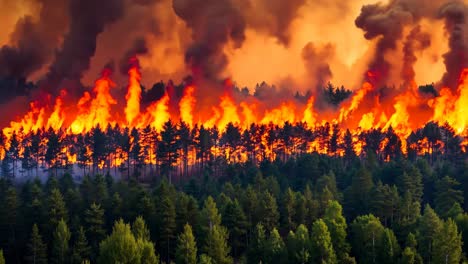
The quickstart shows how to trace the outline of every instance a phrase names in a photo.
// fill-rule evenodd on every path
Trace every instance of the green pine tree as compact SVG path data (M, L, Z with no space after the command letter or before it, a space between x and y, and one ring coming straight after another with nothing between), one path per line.
M27 254L25 258L27 263L36 264L46 264L48 263L47 256L47 248L46 244L43 243L42 238L39 232L38 226L35 223L33 226L31 235L30 240L27 246Z
M342 208L338 201L331 201L326 208L325 213L323 219L329 230L332 241L333 247L335 250L339 262L343 261L346 258L350 251L350 246L346 240L347 234L347 224L345 219L342 213Z
M221 215L218 211L218 209L216 203L213 198L210 196L204 201L204 206L201 212L201 219L204 233L205 232L207 232L213 228L213 226L216 226L221 224Z
M71 237L71 234L65 221L61 219L58 224L53 236L53 243L52 254L51 263L65 263L69 261L69 241Z
M267 240L264 227L261 223L260 223L255 226L250 243L248 252L247 256L249 261L249 263L256 263L265 262L267 258L266 250Z
M88 245L88 243L84 229L81 225L78 229L78 233L74 243L72 254L72 261L70 261L74 264L80 264L84 261L89 259L90 255L90 248Z
M453 220L449 218L443 225L442 227L436 235L433 242L433 246L432 257L433 263L437 263L456 264L460 263L462 256L462 240L461 235L458 231L457 226Z
M292 263L307 263L310 261L312 256L311 251L310 239L308 230L306 226L301 224L297 227L296 232L290 231L287 238L288 257Z
M177 243L176 254L176 263L185 264L196 264L197 260L197 247L194 235L193 234L191 226L189 224L185 224L183 233L179 235Z
M385 230L379 219L372 215L364 215L356 218L351 224L352 244L353 251L355 252L358 262L366 264L369 263L378 263L377 261L379 245Z
M285 192L283 196L282 203L282 226L283 226L285 230L294 230L296 227L295 219L296 213L295 211L296 207L296 196L294 192L289 188L285 191Z
M145 221L144 220L141 216L138 216L135 220L132 226L132 231L136 239L141 239L149 241L150 239L150 232L146 225Z
M169 264L172 254L172 247L173 241L175 237L176 222L176 213L174 204L172 200L166 195L161 201L158 207L157 213L158 221L160 242L159 242L161 250L161 254L164 260L166 260Z
M219 264L229 264L233 263L233 259L229 256L230 250L227 241L228 237L228 233L227 229L221 226L214 225L209 232L204 246L204 252L213 259L213 262Z
M225 226L229 231L229 244L231 245L233 252L233 256L237 257L242 253L246 241L247 225L246 217L240 205L236 199L233 201L228 202L225 207L222 219L223 226Z
M130 225L123 222L123 220L118 220L114 225L112 234L107 237L100 243L98 263L107 264L116 263L127 264L140 263L155 264L159 263L159 260L155 253L154 245L149 241L141 239L136 239L131 230Z
M5 260L3 252L4 251L0 249L0 264L5 264Z
M427 205L424 210L422 217L420 218L420 222L418 226L418 245L419 251L425 263L432 263L431 258L433 254L433 244L436 236L439 234L442 227L442 222L438 216L431 207Z
M265 259L264 263L287 263L287 253L285 244L278 231L275 227L270 233L265 245Z
M99 204L92 203L90 207L85 212L84 218L86 234L89 241L90 241L91 251L92 252L91 256L91 260L95 260L97 251L99 247L99 243L104 239L106 233L104 228L105 224L104 219L104 211Z
M464 198L463 197L463 191L458 190L460 183L450 177L446 176L440 180L436 185L435 200L435 209L438 214L442 216L446 217L448 212L452 208L455 203L463 203Z
M201 256L200 254L199 262L197 263L202 264L213 264L215 263L211 257L206 254L202 254Z
M381 238L380 245L379 259L380 259L379 263L386 264L392 264L397 262L400 254L400 248L397 240L392 230L387 228L386 227Z
M64 200L64 199L61 193L58 188L53 188L50 193L48 201L48 217L49 229L52 234L55 229L59 223L62 219L66 222L68 219L68 214Z
M260 203L260 220L263 225L265 228L265 230L270 231L274 228L278 226L279 216L278 208L276 200L268 191L267 191L262 194L262 195Z
M333 246L331 236L327 226L323 220L319 219L313 225L311 235L311 244L312 258L314 263L333 264L338 263L335 252Z

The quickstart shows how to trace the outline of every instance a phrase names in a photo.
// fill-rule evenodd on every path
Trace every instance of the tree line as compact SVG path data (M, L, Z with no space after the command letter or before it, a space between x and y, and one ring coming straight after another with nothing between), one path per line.
M70 173L74 175L99 174L109 173L114 176L132 177L145 181L152 181L151 177L165 175L171 182L173 177L180 179L209 172L216 177L229 165L235 163L253 162L258 165L263 162L279 160L283 162L311 153L325 154L334 157L343 157L343 162L350 163L355 159L371 156L381 162L399 159L404 157L413 161L420 157L425 158L431 165L441 160L462 160L466 158L466 154L464 142L465 138L459 135L447 124L442 125L432 122L413 132L405 139L400 138L391 126L387 130L377 129L354 132L342 129L336 124L325 123L311 128L302 122L292 123L286 122L282 126L271 124L253 124L244 129L230 122L224 130L195 125L192 129L184 122L174 123L168 120L161 131L148 127L139 129L115 126L104 128L96 127L86 133L78 134L42 129L31 133L15 132L8 138L0 133L1 176L10 177L23 176L36 177L42 175Z
M6 177L0 178L0 247L7 263L276 263L459 263L466 262L468 231L467 195L468 185L468 164L465 159L447 159L443 153L440 157L416 156L413 160L403 156L388 160L376 154L350 158L314 152L272 160L266 159L257 164L251 161L230 163L217 169L216 175L213 169L170 183L166 177L157 177L149 183L143 183L132 177L128 180L115 181L110 174L88 174L77 183L70 174L52 175L45 182L35 179L20 183Z

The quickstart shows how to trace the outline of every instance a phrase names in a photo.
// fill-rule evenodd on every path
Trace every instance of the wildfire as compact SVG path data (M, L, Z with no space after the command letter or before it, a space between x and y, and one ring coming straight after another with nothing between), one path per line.
M433 121L442 124L446 122L455 129L458 134L464 133L468 122L467 110L468 100L468 69L464 70L460 77L459 85L455 95L448 87L440 90L440 96L430 99L418 95L414 83L410 89L403 90L391 100L382 100L375 91L375 87L367 82L336 110L333 115L323 115L315 109L316 98L312 96L303 104L288 100L279 103L277 107L270 107L260 100L252 99L235 99L231 91L233 85L230 80L225 83L225 87L229 87L219 99L219 104L211 107L211 111L200 111L197 107L197 85L191 84L186 86L180 99L173 98L166 89L161 98L151 103L143 110L142 98L141 75L137 63L128 70L128 81L125 105L120 113L117 101L111 94L116 85L112 80L110 70L104 70L101 76L96 82L92 92L85 92L73 108L66 106L63 98L66 94L65 89L51 107L41 106L36 102L31 102L29 111L18 121L12 121L9 126L2 130L8 141L13 134L23 134L34 133L41 129L51 129L56 132L61 131L65 134L83 134L97 127L104 129L109 126L119 125L120 128L139 129L150 127L159 132L167 121L172 120L176 122L178 118L192 128L196 125L208 128L217 127L221 132L231 123L247 131L251 124L273 125L282 127L285 123L294 124L302 121L309 129L321 124L334 124L342 129L350 129L357 153L362 152L362 144L356 141L357 135L363 131L378 129L382 131L392 130L400 138L404 153L406 148L406 139L418 126L412 123L413 119L419 118L418 113L413 113L410 109L424 106L430 119L420 121L420 123ZM322 153L329 149L316 142L309 142L309 148ZM177 100L178 112L171 112L171 100ZM63 150L70 161L76 161L76 155ZM328 125L328 131L324 131L325 134L333 134L333 128ZM337 138L343 142L343 133ZM268 140L268 135L263 135L263 140ZM369 73L370 78L377 73ZM243 153L239 157L247 158Z

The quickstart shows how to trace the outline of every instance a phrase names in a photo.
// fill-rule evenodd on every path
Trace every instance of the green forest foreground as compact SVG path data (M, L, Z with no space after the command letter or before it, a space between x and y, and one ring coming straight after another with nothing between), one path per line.
M317 154L307 154L285 161L263 162L257 166L251 163L227 165L219 177L214 177L208 168L203 175L172 184L161 178L150 184L142 184L133 179L126 181L115 181L109 176L98 175L85 177L78 184L68 174L58 177L49 177L45 183L35 180L19 184L0 177L0 263L217 263L467 263L468 242L468 216L466 203L468 192L468 164L462 159L442 159L434 161L421 157L411 161L403 159L388 162L380 161L371 156L349 160Z

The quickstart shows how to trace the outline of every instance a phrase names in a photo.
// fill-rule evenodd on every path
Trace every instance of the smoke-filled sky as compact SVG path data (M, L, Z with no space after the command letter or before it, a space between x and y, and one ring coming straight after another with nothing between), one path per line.
M95 0L0 0L0 75L37 81L48 91L55 92L71 81L80 81L85 85L91 85L105 65L113 65L117 83L125 83L127 62L131 56L137 55L142 67L144 84L149 85L160 80L180 82L187 75L209 80L219 80L230 77L241 87L248 86L251 90L262 81L300 91L313 90L329 81L353 89L359 88L368 71L372 71L372 82L399 86L414 80L419 84L434 83L453 86L462 68L466 67L467 35L467 0L395 0L385 1L363 0L166 0L101 0L97 5Z

